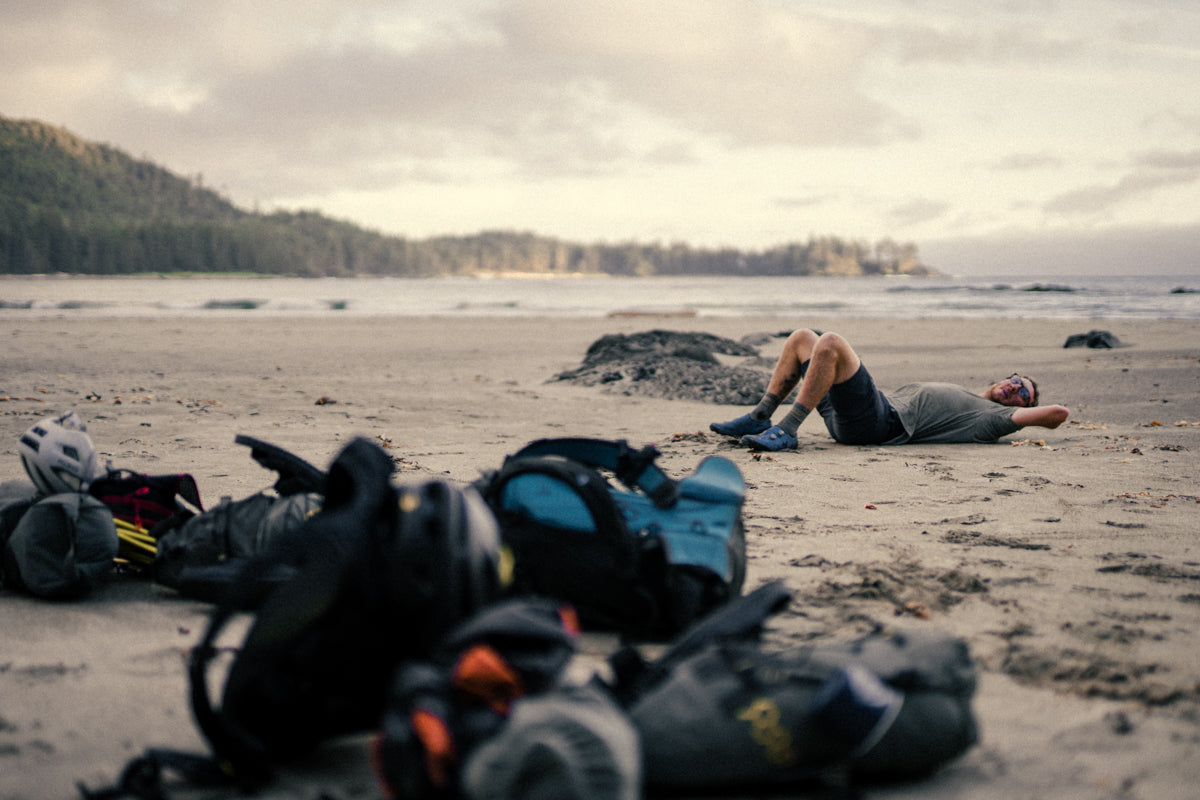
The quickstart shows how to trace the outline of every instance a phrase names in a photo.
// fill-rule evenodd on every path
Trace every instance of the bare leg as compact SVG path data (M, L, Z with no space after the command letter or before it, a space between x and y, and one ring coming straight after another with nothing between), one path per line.
M849 380L861 366L861 361L846 339L835 333L825 333L816 338L812 346L805 348L797 348L796 355L807 354L810 363L796 399L797 403L811 411L823 399L833 385ZM799 371L798 361L796 369L797 375Z
M789 336L783 347L763 398L751 413L731 421L711 424L710 429L721 434L741 437L752 436L768 431L771 427L770 417L781 402L799 385L796 401L786 418L780 424L792 439L789 446L793 447L796 430L810 411L814 409L833 385L849 379L861 365L858 357L845 339L834 333L819 334L811 329L798 329ZM800 368L804 362L810 362L802 382Z
M809 360L819 335L810 329L798 329L789 336L779 356L766 392L781 399L786 398L801 380L800 367L802 363Z
M833 332L820 334L808 329L800 329L790 335L779 357L767 390L778 398L785 398L800 382L800 366L806 361L811 362L796 400L811 410L817 405L833 385L849 379L859 368L861 361L846 339Z
M859 358L844 338L834 333L817 334L809 330L801 330L792 334L786 343L769 386L769 391L778 391L784 396L800 381L795 403L779 423L759 432L742 435L741 442L755 449L774 451L793 449L798 446L798 428L834 385L851 378L861 365ZM806 360L809 364L803 379L799 379L800 367Z

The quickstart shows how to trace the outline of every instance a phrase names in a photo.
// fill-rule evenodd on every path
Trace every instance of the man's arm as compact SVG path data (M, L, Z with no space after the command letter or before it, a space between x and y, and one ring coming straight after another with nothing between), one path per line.
M1042 407L1020 408L1013 414L1012 419L1019 427L1037 426L1054 429L1065 422L1069 416L1069 410L1060 404Z

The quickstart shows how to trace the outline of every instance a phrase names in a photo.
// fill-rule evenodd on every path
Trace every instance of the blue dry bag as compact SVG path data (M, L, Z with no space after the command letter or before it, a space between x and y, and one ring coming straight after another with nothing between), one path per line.
M745 574L745 542L741 513L746 488L739 469L729 460L715 455L704 459L692 474L676 481L655 465L658 452L652 445L636 450L622 440L563 438L538 440L507 458L500 469L483 477L477 485L499 520L503 540L513 554L515 590L557 598L574 604L584 624L647 638L670 636L713 609L740 594Z

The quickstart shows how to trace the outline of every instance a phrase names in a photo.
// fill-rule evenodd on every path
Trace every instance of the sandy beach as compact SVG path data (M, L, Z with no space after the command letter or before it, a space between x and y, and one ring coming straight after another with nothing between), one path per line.
M449 480L466 484L530 440L551 436L598 436L660 446L664 469L681 476L710 453L731 457L747 480L748 589L782 577L796 594L791 608L772 622L768 641L779 647L864 633L873 625L931 626L965 636L979 665L979 745L929 780L868 790L878 798L1134 798L1184 800L1200 794L1200 328L1192 322L645 318L597 319L184 318L176 320L50 319L0 322L0 481L24 479L15 443L34 420L69 407L80 412L103 459L143 473L192 473L207 504L256 492L274 481L233 438L243 433L280 445L324 468L351 438L363 435L384 445L398 463L397 481ZM666 328L730 337L789 330L802 324L839 331L852 341L884 390L915 380L948 381L979 389L1017 369L1038 379L1045 402L1067 405L1072 419L1057 430L1027 429L992 445L841 446L832 442L815 414L801 430L799 450L759 458L708 431L708 423L742 414L746 408L641 396L621 381L595 388L554 381L555 374L578 366L590 344L604 334ZM0 590L0 800L78 797L76 785L109 786L129 759L151 746L205 750L187 707L184 654L203 632L207 608L142 579L124 577L79 603L49 603ZM268 797L372 798L379 796L361 740L332 743L301 767L287 770ZM1068 335L1106 329L1129 346L1111 350L1062 347ZM584 644L599 656L610 641L597 635Z

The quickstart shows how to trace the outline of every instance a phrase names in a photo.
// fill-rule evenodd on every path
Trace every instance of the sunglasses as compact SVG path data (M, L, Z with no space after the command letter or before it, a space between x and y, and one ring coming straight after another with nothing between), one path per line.
M1018 374L1015 373L1006 380L1017 387L1017 394L1027 405L1032 401L1032 393L1026 383Z

